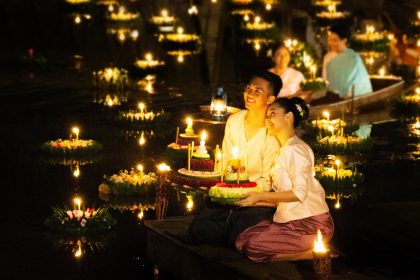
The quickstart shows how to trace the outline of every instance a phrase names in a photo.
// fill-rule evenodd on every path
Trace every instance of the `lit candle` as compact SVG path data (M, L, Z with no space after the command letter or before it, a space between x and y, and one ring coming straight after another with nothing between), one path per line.
M79 197L75 197L73 201L74 201L74 202L77 206L78 210L81 210L81 205L82 201Z
M310 66L311 77L314 81L316 78L317 66L314 64Z
M161 173L165 173L170 171L171 170L170 166L169 166L165 163L161 163L158 165L158 169Z
M161 16L165 18L168 17L168 11L165 9L164 8L161 12Z
M151 62L153 58L153 55L151 53L147 53L145 56L146 61Z
M268 3L269 4L266 4L265 8L268 12L269 11L272 9L272 5Z
M186 119L187 125L187 129L186 127L185 134L188 135L194 135L193 123L193 119L189 117Z
M244 15L244 20L245 22L249 21L249 15L247 14Z
M137 167L137 168L140 172L141 175L143 175L143 172L144 168L142 164L138 164Z
M200 146L205 147L205 141L207 137L207 134L205 130L203 130L201 134L201 137Z
M145 104L142 102L141 101L138 105L139 109L140 109L140 113L143 114L145 109Z
M328 125L328 130L332 133L332 137L334 134L334 127L332 125Z
M177 30L178 35L181 35L185 32L184 31L183 27L178 27Z
M254 19L254 22L257 24L261 22L261 17L260 16L256 16Z
M385 77L386 71L385 67L381 67L379 70L379 74L382 78L384 75Z
M76 136L76 140L78 140L79 137L79 133L80 131L78 127L74 127L73 126L72 131Z
M321 231L318 229L317 233L317 237L314 242L314 247L312 252L313 254L314 261L314 265L315 279L331 279L331 261L329 257L329 251L324 244L322 237Z
M328 111L324 111L323 114L323 116L327 118L327 121L329 121L330 117L330 113Z

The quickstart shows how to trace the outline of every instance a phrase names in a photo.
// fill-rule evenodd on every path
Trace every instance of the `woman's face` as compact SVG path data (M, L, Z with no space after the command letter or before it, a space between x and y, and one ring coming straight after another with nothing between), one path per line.
M290 54L287 48L285 47L280 47L275 51L273 59L274 62L277 67L286 68L287 68L290 62Z
M270 105L267 111L266 116L266 126L270 135L276 135L287 127L291 117L291 113L285 113L285 109L278 106L277 104L273 103L274 104Z
M346 47L347 41L347 39L341 39L336 33L330 32L329 31L328 40L328 46L330 51L333 52L339 53L343 51Z

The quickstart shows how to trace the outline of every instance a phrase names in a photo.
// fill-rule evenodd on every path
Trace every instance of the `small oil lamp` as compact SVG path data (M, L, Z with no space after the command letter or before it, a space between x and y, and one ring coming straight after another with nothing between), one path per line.
M221 120L225 118L227 115L227 95L223 88L224 87L218 86L216 90L215 94L212 95L212 97L210 109L210 115L211 113L213 119L217 120Z

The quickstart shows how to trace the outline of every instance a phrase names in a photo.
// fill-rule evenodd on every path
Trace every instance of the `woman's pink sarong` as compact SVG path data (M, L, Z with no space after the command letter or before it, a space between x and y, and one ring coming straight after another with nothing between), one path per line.
M266 220L261 222L254 226L249 228L242 232L236 240L236 249L240 252L244 254L250 259L255 262L265 262L276 261L276 255L281 254L294 254L303 252L312 248L317 234L317 230L320 229L325 241L329 241L332 237L334 229L333 222L330 213L329 212L298 220L291 221L286 223L278 223Z

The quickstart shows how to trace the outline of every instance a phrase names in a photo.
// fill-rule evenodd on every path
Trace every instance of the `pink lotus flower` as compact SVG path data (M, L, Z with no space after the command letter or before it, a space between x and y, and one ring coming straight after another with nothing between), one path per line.
M86 227L85 226L87 222L87 220L83 219L82 220L80 224L82 227Z

